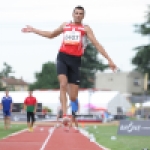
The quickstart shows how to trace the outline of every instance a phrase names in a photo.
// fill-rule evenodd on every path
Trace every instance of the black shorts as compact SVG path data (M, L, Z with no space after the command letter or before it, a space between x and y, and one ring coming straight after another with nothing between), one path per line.
M78 85L80 84L80 69L79 71L81 64L81 57L74 56L70 55L60 52L59 52L57 56L57 73L58 75L62 74L66 75L68 79L68 83L72 83Z
M75 119L77 117L77 113L76 115L77 111L72 111L72 115Z
M35 122L35 117L34 112L27 112L27 122L31 122L29 121L34 122Z

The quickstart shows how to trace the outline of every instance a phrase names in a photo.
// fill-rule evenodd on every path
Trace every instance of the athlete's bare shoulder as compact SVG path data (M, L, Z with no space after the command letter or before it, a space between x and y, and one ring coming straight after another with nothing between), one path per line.
M95 45L96 42L97 44L97 40L93 32L93 31L89 25L85 25L84 28L88 39Z
M62 29L63 28L68 24L70 23L68 22L63 22L61 25Z
M63 22L59 27L59 29L63 30L64 26L65 28L66 22Z
M87 33L92 30L89 25L84 25L85 32Z
M63 23L57 28L51 32L50 31L50 35L49 38L53 38L56 37L62 33L63 33L64 27L66 24L66 22Z
M65 27L68 23L67 22L63 22L62 25L62 27Z

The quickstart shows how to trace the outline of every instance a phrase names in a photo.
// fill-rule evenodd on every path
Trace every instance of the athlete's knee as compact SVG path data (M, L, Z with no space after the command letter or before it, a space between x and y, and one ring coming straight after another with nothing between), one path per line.
M67 83L63 82L61 82L60 85L60 89L63 91L67 91Z
M77 98L78 97L74 95L70 95L70 99L71 101L75 101Z

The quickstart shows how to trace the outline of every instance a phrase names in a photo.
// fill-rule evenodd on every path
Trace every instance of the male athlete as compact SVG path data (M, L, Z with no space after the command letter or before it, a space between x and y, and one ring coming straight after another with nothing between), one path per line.
M32 27L27 25L26 27L22 29L22 32L28 33L29 32L40 35L41 36L46 37L51 39L63 34L63 40L57 56L57 70L58 78L60 85L60 99L62 100L63 112L63 117L65 117L67 112L67 97L66 95L67 91L69 94L69 99L72 101L76 101L78 96L78 90L80 82L79 71L79 69L81 65L81 58L87 45L87 40L88 38L91 42L96 48L108 61L110 67L114 72L117 68L114 63L107 53L97 40L95 37L93 32L90 26L82 24L82 20L84 19L85 11L83 7L79 6L78 6L76 7L75 7L72 14L73 18L73 22L65 22L61 24L58 28L53 31L43 31ZM68 91L68 87L69 87L69 91Z
M1 105L3 110L4 121L4 125L5 129L6 129L10 128L10 124L11 118L10 119L13 105L12 99L9 95L9 91L7 89L5 92L5 96L3 97L1 101Z
M35 97L34 98L32 94L34 93L31 91L29 91L29 96L25 98L27 99L24 100L24 111L28 112L27 113L27 124L29 132L32 132L33 131L33 127L35 120L35 115L37 107L37 101Z

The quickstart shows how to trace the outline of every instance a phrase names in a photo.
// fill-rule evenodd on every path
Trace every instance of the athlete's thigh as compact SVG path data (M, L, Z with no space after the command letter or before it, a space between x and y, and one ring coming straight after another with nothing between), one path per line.
M64 75L68 76L68 67L66 61L65 55L61 53L58 53L57 58L57 65L56 63L57 71L57 75L59 76L60 75Z
M80 84L80 69L79 71L80 65L77 63L73 63L71 64L73 65L69 66L68 71L68 83L78 85Z
M67 76L68 73L67 66L65 63L59 60L57 60L57 75L61 75L62 74Z
M63 62L58 60L57 63L57 73L59 82L61 87L63 86L63 87L67 85L68 81L68 70L67 65Z
M3 116L6 117L7 115L7 111L3 110Z
M7 111L6 116L9 118L11 116L11 112L9 111Z

